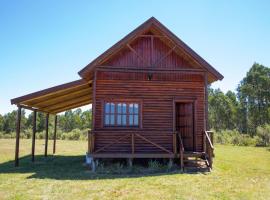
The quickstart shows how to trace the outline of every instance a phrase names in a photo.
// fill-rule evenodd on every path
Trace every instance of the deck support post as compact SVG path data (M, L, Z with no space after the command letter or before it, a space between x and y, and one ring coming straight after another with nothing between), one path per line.
M33 122L32 127L33 125L32 129L33 133L32 138L32 155L31 153L32 158L32 162L36 161L35 160L35 147L36 131L36 118L37 112L35 109L33 112L33 119L32 124Z
M49 113L47 113L46 116L45 132L45 155L44 153L45 157L47 157L48 143L48 136L49 122Z
M94 157L91 163L91 168L92 172L95 172L96 170L96 165Z
M132 167L133 165L133 158L128 158L127 161L129 167Z
M15 155L15 167L19 166L19 146L20 134L21 118L21 106L18 106L17 116L16 125L16 140Z
M174 159L170 158L168 164L168 169L171 169L173 165L173 160Z
M57 126L57 115L55 115L54 129L53 144L53 154L55 154L56 150L56 140Z

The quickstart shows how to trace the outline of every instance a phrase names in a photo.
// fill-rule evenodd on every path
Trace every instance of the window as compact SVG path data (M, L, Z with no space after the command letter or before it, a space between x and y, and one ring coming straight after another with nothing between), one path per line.
M115 102L107 102L105 103L104 122L105 126L113 126L128 127L126 126L138 127L139 125L139 104L137 103L133 103Z

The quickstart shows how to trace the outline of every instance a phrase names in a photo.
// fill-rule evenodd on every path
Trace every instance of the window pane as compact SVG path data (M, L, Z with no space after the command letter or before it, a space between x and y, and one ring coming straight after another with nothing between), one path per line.
M114 125L115 123L115 117L112 113L110 116L110 125Z
M110 111L110 103L106 103L105 106L105 113L109 113Z
M136 125L137 127L138 123L138 115L134 115L134 125Z
M117 125L121 125L121 115L118 114L117 117Z
M124 115L127 111L126 107L126 103L123 103L122 106L122 113L124 113Z
M129 104L129 113L132 114L133 112L133 104Z
M129 115L129 125L131 125L132 127L133 123L133 115Z
M138 103L134 104L134 113L137 114L138 114L139 110L138 104L136 104Z
M118 113L122 113L122 108L121 110L122 105L123 104L119 103L117 105L117 111Z
M111 113L115 113L115 104L113 103L111 103Z
M105 116L105 125L109 125L109 115L107 113Z
M126 125L127 117L126 115L122 115L122 125Z

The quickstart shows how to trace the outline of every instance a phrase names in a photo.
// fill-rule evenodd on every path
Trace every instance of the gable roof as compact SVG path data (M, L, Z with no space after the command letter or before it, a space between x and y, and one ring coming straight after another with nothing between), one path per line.
M153 26L158 29L171 40L180 48L187 54L193 58L197 63L211 75L212 75L214 81L223 79L223 76L213 67L194 51L186 44L155 18L153 16L134 30L102 54L95 59L80 71L78 73L82 78L89 79L89 75L97 65L107 58L109 57L116 52L117 52L123 48L126 44L127 43L133 40L138 36L148 30Z

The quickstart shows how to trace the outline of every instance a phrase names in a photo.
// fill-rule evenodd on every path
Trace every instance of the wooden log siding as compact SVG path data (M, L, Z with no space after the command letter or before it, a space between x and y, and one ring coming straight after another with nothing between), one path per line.
M182 98L192 98L196 99L197 105L195 114L196 118L196 138L197 142L196 147L197 152L202 150L202 136L204 129L204 81L204 76L199 74L193 74L181 72L167 73L157 73L153 72L153 78L151 81L147 80L148 73L144 72L113 72L109 71L97 71L96 90L96 103L95 126L95 148L97 149L108 144L113 140L121 137L121 135L133 132L140 134L155 143L173 152L173 99ZM117 128L103 127L103 103L108 99L126 101L135 100L142 101L141 110L142 108L142 128ZM137 137L134 138L135 147L135 153L167 153L160 149ZM119 143L111 146L107 149L103 149L102 153L131 153L131 139L129 136Z

